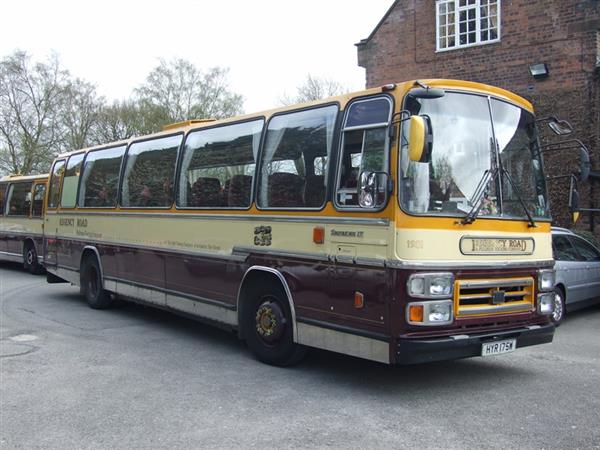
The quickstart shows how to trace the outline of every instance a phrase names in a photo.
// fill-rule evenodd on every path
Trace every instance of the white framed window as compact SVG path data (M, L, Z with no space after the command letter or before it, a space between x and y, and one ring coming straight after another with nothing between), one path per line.
M477 45L481 45L500 41L500 0L436 0L436 51L443 51Z

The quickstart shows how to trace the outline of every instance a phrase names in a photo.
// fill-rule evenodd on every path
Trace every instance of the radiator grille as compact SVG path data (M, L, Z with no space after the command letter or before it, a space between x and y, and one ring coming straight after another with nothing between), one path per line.
M455 280L455 309L457 317L519 313L532 310L534 305L534 279L530 277L522 278Z

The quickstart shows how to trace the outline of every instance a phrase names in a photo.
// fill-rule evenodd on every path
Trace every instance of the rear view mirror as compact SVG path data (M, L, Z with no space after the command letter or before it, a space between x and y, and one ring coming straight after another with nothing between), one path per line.
M568 201L569 210L572 215L573 223L576 223L579 218L580 213L579 208L579 195L577 189L577 181L573 176L571 179L569 194L569 203Z
M410 91L408 95L412 96L410 97L429 99L433 99L440 98L445 96L445 91L439 88L419 87L420 88L415 88Z
M432 146L432 135L429 118L425 116L411 116L409 125L410 129L410 139L408 151L409 159L414 162L429 162Z
M587 180L590 175L591 168L591 164L589 154L586 147L582 146L580 149L580 159L579 163L580 167L579 172L579 181L583 182Z

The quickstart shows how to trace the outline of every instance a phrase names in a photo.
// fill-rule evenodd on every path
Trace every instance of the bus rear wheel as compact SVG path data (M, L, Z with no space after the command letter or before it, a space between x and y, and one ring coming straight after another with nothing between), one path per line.
M89 306L94 309L105 309L111 306L112 300L110 293L103 289L102 279L100 266L96 257L89 256L84 259L81 268L81 285L83 293Z
M268 364L278 366L290 366L298 363L306 354L306 348L293 341L293 324L290 310L285 293L281 288L271 287L260 291L251 297L245 308L242 319L245 339L253 354L261 361Z
M23 262L24 268L32 274L38 274L42 273L43 269L39 263L35 245L30 242L25 244L23 252Z

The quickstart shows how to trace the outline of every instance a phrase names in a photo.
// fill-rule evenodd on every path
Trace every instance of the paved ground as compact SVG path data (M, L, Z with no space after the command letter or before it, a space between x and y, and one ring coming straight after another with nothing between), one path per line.
M571 315L558 331L554 343L498 357L406 367L390 367L321 351L313 351L299 367L282 369L259 364L232 334L165 313L125 303L109 311L91 311L79 297L77 288L66 285L47 285L43 276L34 277L20 271L17 265L0 264L0 415L0 449L141 448L417 448L537 448L600 448L600 306Z

